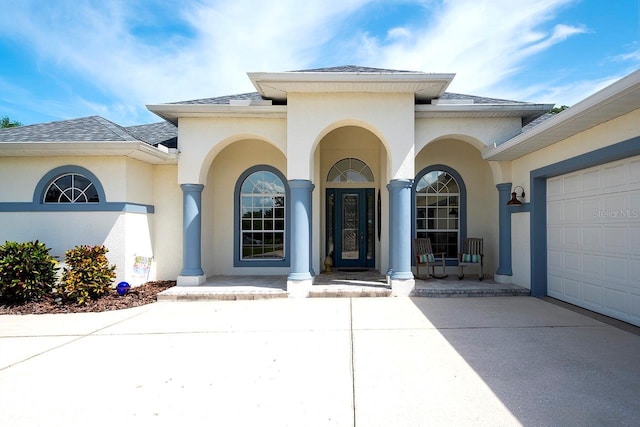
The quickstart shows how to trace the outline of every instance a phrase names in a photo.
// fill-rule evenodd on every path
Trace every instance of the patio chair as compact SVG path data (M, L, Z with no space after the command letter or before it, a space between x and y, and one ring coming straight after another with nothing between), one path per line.
M416 259L416 276L420 276L420 266L426 266L428 276L436 278L443 278L447 277L445 270L445 253L434 253L432 249L430 239L428 238L416 238L414 241L414 252ZM442 266L442 275L435 275L435 266ZM429 267L431 267L431 274L429 274Z
M458 279L461 280L464 278L464 267L479 267L479 279L481 282L484 278L483 271L483 238L467 238L463 240L462 253L458 253L458 266L459 270L458 275Z

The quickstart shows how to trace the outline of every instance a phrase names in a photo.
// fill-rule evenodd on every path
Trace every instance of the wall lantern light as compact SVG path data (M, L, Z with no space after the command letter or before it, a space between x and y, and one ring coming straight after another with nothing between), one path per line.
M523 200L524 200L525 196L525 192L522 186L516 186L511 194L511 198L507 203L507 205L522 205L522 203L518 198L517 193L517 189L519 188L521 189L521 193L519 197Z

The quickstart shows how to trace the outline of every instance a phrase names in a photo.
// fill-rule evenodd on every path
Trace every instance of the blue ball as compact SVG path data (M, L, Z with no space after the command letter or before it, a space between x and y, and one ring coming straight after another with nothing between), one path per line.
M117 284L116 289L118 295L123 296L129 291L130 287L130 285L126 282L121 282Z

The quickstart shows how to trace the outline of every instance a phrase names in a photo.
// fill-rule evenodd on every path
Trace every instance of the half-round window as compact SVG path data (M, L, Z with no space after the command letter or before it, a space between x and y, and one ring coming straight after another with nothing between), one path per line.
M355 158L345 158L335 163L329 171L327 178L327 182L374 182L374 177L372 172L367 164L360 160Z
M43 203L100 203L97 189L93 182L81 174L75 173L67 173L57 177L49 184L44 193Z

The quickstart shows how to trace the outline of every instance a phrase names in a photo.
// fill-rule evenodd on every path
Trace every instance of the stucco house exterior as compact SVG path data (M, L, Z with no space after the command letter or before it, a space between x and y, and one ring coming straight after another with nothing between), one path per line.
M483 237L485 270L495 280L529 287L533 295L550 295L640 325L640 70L557 115L545 114L553 105L512 101L446 92L455 75L346 66L302 71L247 73L257 92L244 94L146 106L165 121L148 125L122 127L103 118L93 117L0 130L0 240L43 240L57 256L77 244L106 244L120 280L177 279L179 286L200 285L211 275L286 275L289 293L306 295L315 275L323 273L328 255L336 268L371 268L387 274L394 293L405 296L414 287L412 238L429 236L437 251L446 252L448 268L455 272L460 245L465 237ZM521 205L507 205L515 190Z

